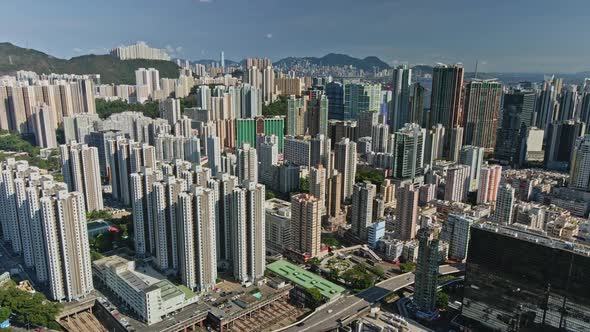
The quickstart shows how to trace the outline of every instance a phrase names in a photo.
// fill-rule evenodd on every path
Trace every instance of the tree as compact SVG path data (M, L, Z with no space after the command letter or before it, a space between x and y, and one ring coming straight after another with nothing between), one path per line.
M342 274L342 279L343 279L354 288L360 290L368 288L373 286L375 279L374 275L368 272L366 266L363 264L359 264L346 271Z
M333 238L325 238L323 241L324 244L330 246L334 247L338 247L340 246L340 242L337 239Z
M315 257L314 257L307 261L312 267L317 268L320 266L321 262L319 258Z
M56 139L59 145L60 144L65 144L65 132L63 127L63 123L61 124L60 124L56 130Z
M7 307L3 307L1 308L0 309L0 322L4 322L5 321L9 318L12 313L12 311Z
M313 309L319 306L323 303L323 298L320 292L317 288L313 287L306 289L307 297L307 306Z
M308 193L310 189L310 185L309 178L305 177L301 177L299 183L299 187L300 191L304 193Z
M329 279L337 283L340 276L339 271L338 271L335 269L331 269L329 273L328 279Z
M286 116L287 112L288 105L287 102L287 98L283 96L282 95L279 99L268 105L263 105L262 108L262 115L267 116L274 116L278 115L282 116Z
M267 200L275 198L277 196L274 194L275 193L269 190L266 190L265 193L265 200Z
M112 214L109 212L105 210L96 211L95 209L95 211L87 212L86 215L88 220L93 220L100 219L107 220L112 219Z
M413 272L415 269L415 263L411 262L407 261L409 262L400 263L399 266L400 272L405 273L409 272Z
M378 277L380 278L384 278L385 277L385 273L383 269L379 266L375 266L370 268L370 271Z
M379 186L384 181L384 177L382 173L376 170L365 169L361 169L357 171L355 178L355 182L357 182L370 181L371 183Z
M91 260L92 262L99 259L103 258L104 256L95 250L90 250L90 254Z
M441 292L437 292L436 303L437 308L442 310L446 310L448 308L449 298L448 294L444 293L446 292L439 291Z
M62 305L54 302L48 301L42 293L38 292L32 294L17 288L13 282L7 286L0 288L0 307L8 309L13 315L13 319L23 325L44 326L54 328L58 327L53 322L57 314L61 311Z
M190 94L189 96L180 99L181 109L184 113L184 111L186 108L190 108L197 107L197 104L198 100L196 94L197 93L193 94Z
M141 104L140 103L134 104L128 104L126 101L118 100L107 101L103 99L97 98L96 101L96 111L100 118L104 119L109 117L110 115L127 111L139 112L151 118L155 118L159 117L159 104L156 102L152 102L152 101Z

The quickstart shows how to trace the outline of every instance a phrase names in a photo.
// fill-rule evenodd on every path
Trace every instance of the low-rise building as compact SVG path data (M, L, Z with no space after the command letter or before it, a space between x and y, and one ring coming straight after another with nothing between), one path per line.
M111 291L148 325L162 321L166 316L181 309L190 304L195 303L199 298L187 288L183 291L148 266L136 268L135 262L119 256L108 256L93 262L93 271L96 278Z
M273 198L265 201L265 221L266 225L265 229L266 235L266 250L273 254L278 254L290 246L291 242L291 203L277 198Z
M268 265L267 266L267 270L273 274L290 282L295 286L294 290L291 293L291 298L297 303L305 303L305 299L307 295L307 290L311 288L316 288L319 292L323 299L327 302L333 301L339 298L345 290L344 288L329 281L315 274L301 268L284 260L279 260Z

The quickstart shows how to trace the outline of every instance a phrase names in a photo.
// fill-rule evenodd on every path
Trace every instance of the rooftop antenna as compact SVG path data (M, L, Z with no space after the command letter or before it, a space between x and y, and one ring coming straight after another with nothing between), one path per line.
M478 59L476 59L475 69L474 80L478 79L477 78L478 68Z

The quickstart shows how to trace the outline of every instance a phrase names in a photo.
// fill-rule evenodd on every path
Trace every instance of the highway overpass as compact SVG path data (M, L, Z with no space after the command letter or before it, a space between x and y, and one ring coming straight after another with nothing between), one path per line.
M276 331L295 332L304 332L302 331L316 332L329 331L348 324L358 318L368 313L370 306L396 291L406 287L414 283L414 273L405 273L380 282L374 286L360 293L344 297L337 300L322 307L300 321L290 326ZM444 265L440 266L439 271L440 275L446 275L464 272L464 264L456 264L452 265Z

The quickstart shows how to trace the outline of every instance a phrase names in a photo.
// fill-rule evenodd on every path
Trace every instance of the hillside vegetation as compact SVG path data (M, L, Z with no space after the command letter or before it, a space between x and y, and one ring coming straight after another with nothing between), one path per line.
M0 43L0 75L14 74L17 70L24 70L33 71L39 74L46 73L91 74L101 74L101 83L130 84L135 84L135 70L142 67L147 68L154 68L158 69L160 73L160 77L169 78L178 78L178 66L174 63L169 61L155 60L119 60L118 58L108 55L85 55L66 60L57 58L36 50L23 48L14 45L10 43Z

